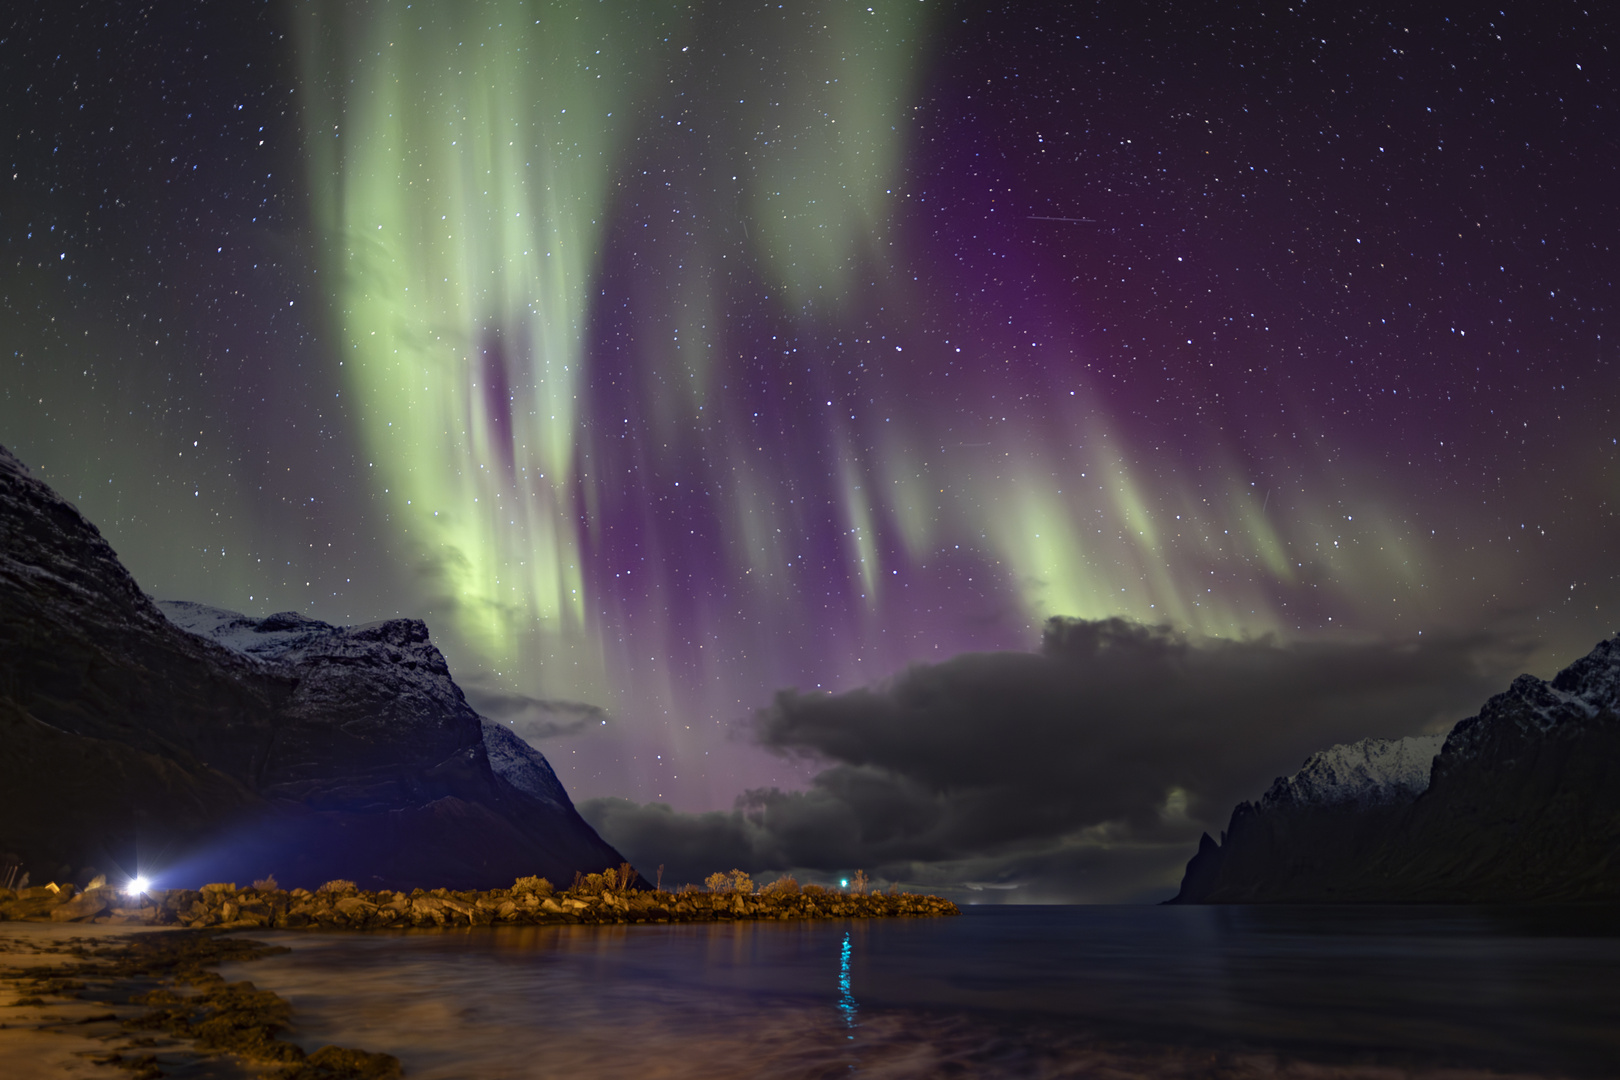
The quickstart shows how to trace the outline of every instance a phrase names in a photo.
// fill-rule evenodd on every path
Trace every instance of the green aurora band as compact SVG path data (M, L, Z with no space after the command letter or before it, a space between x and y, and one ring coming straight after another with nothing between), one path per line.
M566 653L585 674L575 691L602 690L582 580L575 450L587 299L599 253L603 207L636 84L629 42L647 29L633 6L504 4L371 4L335 48L352 83L345 100L312 107L314 185L329 238L349 385L362 403L361 428L404 536L413 538L417 562L433 577L437 606L453 613L460 636L494 666L510 665L531 635L540 635L546 654ZM521 361L522 377L510 381L485 354L493 348Z
M458 636L496 669L542 655L556 691L600 699L611 695L582 563L594 492L578 465L585 332L608 205L636 113L672 82L686 48L672 38L695 29L671 4L536 3L498 1L318 6L304 20L305 85L330 91L307 95L307 133L317 223L325 237L346 380L360 405L359 424L394 521L428 584L434 608L452 613ZM751 124L800 132L760 159L747 210L778 283L803 302L846 295L862 246L881 233L901 148L897 115L909 81L922 5L865 6L824 4L821 46L798 54L782 86L741 75L730 85ZM682 297L692 329L683 364L705 355L701 296ZM701 401L715 373L689 369L683 384ZM736 23L732 30L744 41L758 28Z
M875 293L895 311L916 310L916 272L891 248L910 104L923 64L926 4L823 4L786 30L780 12L739 8L704 14L672 5L493 1L319 7L304 19L306 126L317 222L325 237L345 374L376 480L434 611L451 616L455 638L502 678L556 695L621 705L625 675L606 639L623 636L624 614L585 569L616 490L581 454L589 442L587 333L603 269L605 235L638 141L658 125L705 142L715 179L708 220L734 220L745 240L702 227L668 234L664 309L638 348L647 431L685 458L729 462L719 518L726 583L744 596L741 623L807 616L804 580L794 572L795 539L814 529L793 497L791 447L756 445L722 390L741 379L715 283L740 252L750 258L788 323L821 336ZM1151 477L1100 409L1083 372L1057 373L1038 423L964 425L949 394L891 384L872 393L867 417L803 416L825 449L852 605L843 642L826 661L831 677L882 677L897 655L875 647L888 627L918 622L890 578L944 550L970 548L1034 624L1046 615L1129 616L1218 636L1273 632L1292 622L1277 607L1308 563L1318 578L1415 582L1419 560L1398 523L1367 499L1353 545L1328 507L1280 532L1234 454L1214 455L1190 475L1155 459ZM661 629L639 631L634 678L666 706L675 704L667 654L678 637L739 627L680 628L666 612ZM1029 343L988 337L976 344L992 386L998 351L1012 354ZM702 42L732 59L695 77L690 52ZM817 397L841 392L838 373L811 373ZM734 421L692 427L703 412ZM871 363L902 365L885 347ZM1298 490L1316 469L1297 468Z

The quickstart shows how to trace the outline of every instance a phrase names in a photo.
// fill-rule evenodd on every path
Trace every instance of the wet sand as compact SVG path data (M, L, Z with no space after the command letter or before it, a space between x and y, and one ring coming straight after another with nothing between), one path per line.
M7 1080L50 1080L139 1076L138 1061L148 1057L166 1076L184 1080L235 1080L261 1077L264 1071L232 1057L198 1056L186 1042L158 1033L129 1031L120 1023L148 1011L129 999L158 985L155 980L127 980L112 983L90 982L74 977L86 953L103 949L126 937L152 930L118 926L7 922L0 924L0 1062ZM61 993L41 992L40 968L59 974ZM24 969L33 969L29 978L21 975Z
M138 1080L172 1077L182 1080L238 1080L275 1077L279 1080L400 1080L399 1062L391 1056L327 1045L309 1053L282 1037L292 1022L292 1007L273 992L256 988L250 980L227 981L215 970L223 964L255 961L284 950L253 941L204 932L148 930L96 925L0 923L0 1074L7 1078L131 1076Z

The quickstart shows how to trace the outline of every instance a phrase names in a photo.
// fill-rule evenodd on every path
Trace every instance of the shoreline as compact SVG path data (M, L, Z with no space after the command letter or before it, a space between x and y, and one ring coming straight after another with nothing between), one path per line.
M45 972L59 973L63 982L79 982L72 978L79 957L74 950L88 951L94 942L118 939L150 930L8 923L0 925L0 1060L7 1062L8 1075L18 1080L55 1080L62 1077L108 1077L107 1066L96 1063L127 1051L146 1050L134 1046L120 1023L140 1010L109 1001L42 993Z
M79 892L72 887L45 886L21 891L0 890L0 933L9 922L50 922L76 925L241 930L460 928L465 926L672 923L761 920L933 917L960 915L955 903L929 895L838 892L814 886L753 892L684 890L678 893L629 888L630 876L615 877L610 874L583 876L567 891L556 891L545 879L521 878L511 888L480 891L426 890L366 891L347 881L331 881L318 890L281 890L271 879L240 889L233 883L209 884L198 890L149 891L133 897L104 886Z
M227 983L213 968L286 952L284 947L188 930L9 922L0 926L0 1061L5 1061L8 1080L59 1080L63 1077L105 1080L120 1073L145 1080L400 1080L401 1064L390 1055L326 1046L310 1054L281 1037L293 1023L287 1001L246 981Z
M702 891L689 887L678 893L628 888L629 873L580 876L569 890L559 892L542 879L525 877L506 890L365 891L346 881L329 882L319 890L282 890L270 879L242 889L230 882L130 896L102 885L81 891L71 885L0 891L0 1061L7 1062L7 1080L40 1080L70 1077L105 1080L121 1074L144 1080L397 1080L402 1066L393 1056L327 1046L308 1054L282 1036L294 1025L289 1002L246 981L227 983L213 968L289 951L283 946L224 936L227 931L308 930L466 929L471 927L721 923L949 916L961 914L954 903L929 895L834 892L819 887Z

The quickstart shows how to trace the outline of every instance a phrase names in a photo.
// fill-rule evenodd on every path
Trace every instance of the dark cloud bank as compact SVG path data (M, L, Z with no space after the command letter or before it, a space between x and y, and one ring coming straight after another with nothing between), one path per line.
M599 706L573 701L537 698L500 689L490 677L474 674L461 680L469 703L483 716L506 723L520 737L532 743L561 736L573 735L606 722L607 713Z
M1280 644L1270 638L1242 641L1192 639L1128 621L1052 619L1038 653L965 654L938 665L917 665L886 684L838 695L783 692L755 718L755 737L778 752L826 761L808 791L750 790L728 812L678 813L666 805L600 797L584 803L581 813L645 872L665 863L665 881L695 881L714 869L789 870L820 879L862 868L879 878L994 900L1105 902L1160 899L1171 894L1202 830L1219 831L1236 801L1256 797L1275 776L1295 770L1307 755L1335 743L1440 730L1477 708L1524 656L1526 650L1489 635L1424 638L1421 644L1343 643Z

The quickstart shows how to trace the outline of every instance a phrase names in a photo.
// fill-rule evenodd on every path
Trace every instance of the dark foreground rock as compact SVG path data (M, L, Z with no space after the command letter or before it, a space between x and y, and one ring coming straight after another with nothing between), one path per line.
M1205 835L1173 903L1340 902L1431 903L1575 903L1620 901L1620 637L1604 642L1548 682L1525 674L1450 731L1421 782L1296 784L1307 771L1277 783L1260 802L1239 804L1219 844Z
M464 888L486 887L535 871L563 880L622 858L578 815L542 755L472 710L419 620L393 620L361 627L334 627L290 612L259 619L193 604L157 604L143 593L94 526L0 447L0 746L0 884L13 872L44 880L88 882L100 872L119 876L161 868L171 880L205 881L275 874L288 883L312 885L345 873L376 889L441 884Z
M284 890L267 881L244 889L227 883L205 885L201 890L174 890L131 897L106 888L87 890L36 888L22 891L0 890L0 918L226 929L359 929L444 928L497 925L641 923L938 916L960 914L956 905L939 897L912 894L839 892L822 888L774 883L757 892L685 890L677 893L635 888L634 872L624 863L620 870L580 876L568 890L559 892L544 878L521 878L510 888L480 891L443 889L402 891L364 891L350 881L331 881L318 890Z

